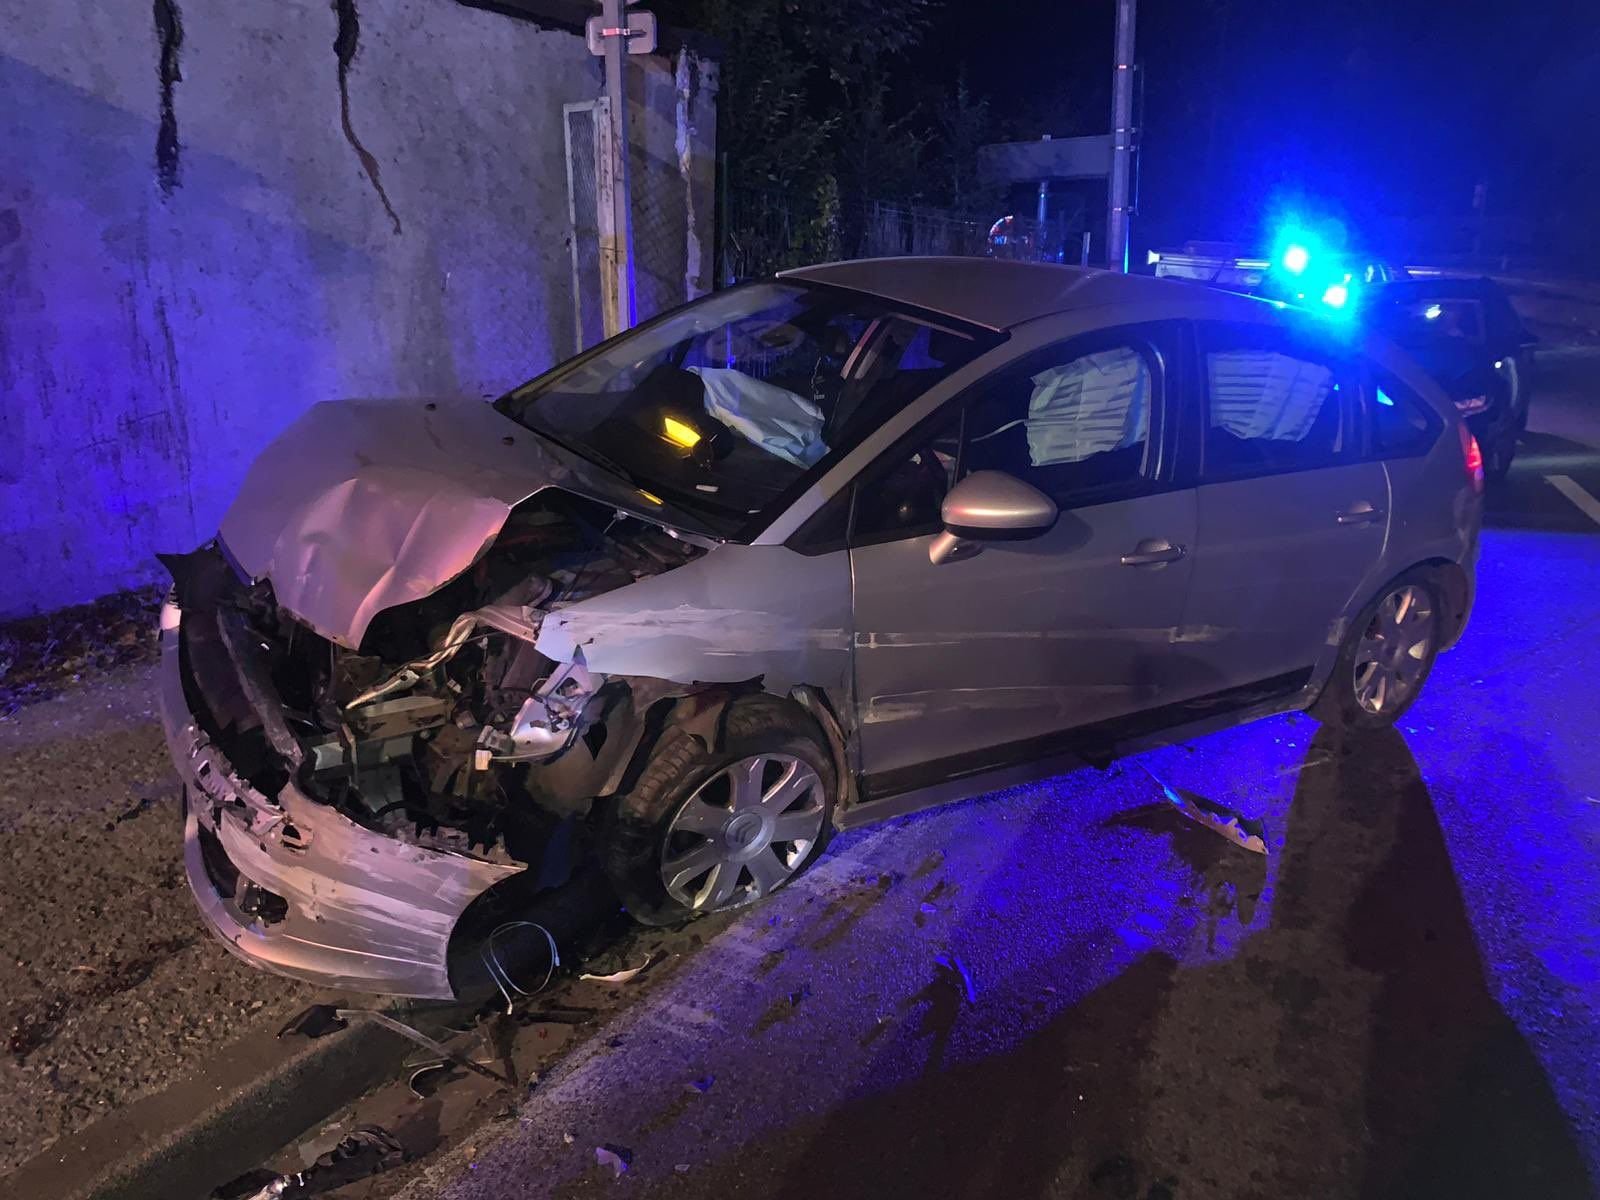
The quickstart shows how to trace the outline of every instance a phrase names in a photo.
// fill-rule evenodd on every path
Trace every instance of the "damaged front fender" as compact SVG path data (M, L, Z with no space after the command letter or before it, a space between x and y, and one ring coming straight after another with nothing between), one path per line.
M849 677L851 616L848 568L842 553L835 562L801 555L781 546L749 546L728 544L670 572L554 610L544 618L535 647L557 662L571 662L580 654L590 670L608 675L637 676L689 683L730 683L759 678L766 690L781 694L805 684L839 695Z

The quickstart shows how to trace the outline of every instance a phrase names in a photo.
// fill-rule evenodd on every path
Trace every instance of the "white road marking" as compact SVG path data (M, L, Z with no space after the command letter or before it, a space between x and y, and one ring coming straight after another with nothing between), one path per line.
M1546 475L1545 479L1594 522L1600 526L1600 502L1577 482L1567 475Z

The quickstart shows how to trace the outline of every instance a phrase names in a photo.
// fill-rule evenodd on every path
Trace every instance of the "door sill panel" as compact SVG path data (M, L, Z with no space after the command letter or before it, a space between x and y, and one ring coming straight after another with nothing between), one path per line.
M1034 782L1090 766L1105 767L1118 758L1186 740L1274 715L1306 709L1315 698L1311 667L1205 697L1058 734L861 778L858 793L864 798L836 815L836 828L849 829L998 790Z

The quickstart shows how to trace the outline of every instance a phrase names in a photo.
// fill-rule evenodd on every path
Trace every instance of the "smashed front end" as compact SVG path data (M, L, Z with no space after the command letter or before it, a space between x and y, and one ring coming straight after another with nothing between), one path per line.
M556 663L534 645L547 612L681 566L704 548L647 521L552 487L514 507L488 548L468 568L420 599L377 611L352 647L320 634L280 603L270 579L252 580L218 542L166 560L176 583L161 616L163 714L168 743L186 790L185 859L189 880L206 922L241 958L288 976L364 991L443 999L458 993L463 930L538 890L565 882L583 852L591 804L616 788L643 736L650 706L690 688L651 680L608 678L587 669L580 651Z

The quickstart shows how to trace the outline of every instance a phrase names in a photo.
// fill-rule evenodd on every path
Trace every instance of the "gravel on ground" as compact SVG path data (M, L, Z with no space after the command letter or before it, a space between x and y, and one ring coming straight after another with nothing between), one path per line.
M13 710L0 723L0 1038L0 1175L120 1105L162 1089L203 1063L217 1045L276 1022L315 995L312 989L255 971L231 957L201 926L182 874L178 783L168 761L155 707L155 669L137 647L129 664L80 680L35 672L31 681L58 694Z

